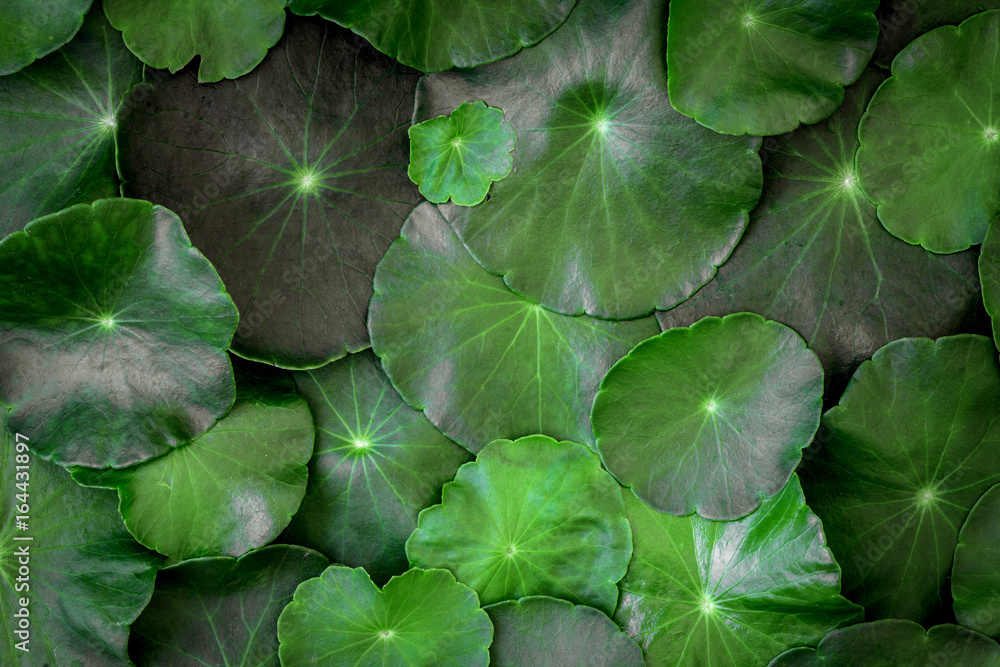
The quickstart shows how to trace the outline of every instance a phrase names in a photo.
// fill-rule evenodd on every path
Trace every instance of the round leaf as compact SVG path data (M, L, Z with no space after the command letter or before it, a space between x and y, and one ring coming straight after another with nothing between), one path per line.
M390 580L381 591L373 584L365 571L335 565L329 567L320 577L303 582L295 592L294 599L283 611L278 621L279 653L282 666L311 665L335 655L337 663L359 665L431 665L447 662L474 667L485 667L489 661L488 647L494 634L489 618L480 608L475 593L444 570L411 570Z
M316 421L317 439L305 499L283 536L287 541L315 548L341 564L364 567L377 583L408 569L404 543L416 527L418 512L440 501L441 486L453 478L460 465L470 460L469 454L435 429L420 412L408 407L389 382L371 351L364 351L316 370L295 373L296 385L309 404Z
M460 105L449 117L441 116L410 127L408 131L410 139L410 161L408 172L410 179L419 185L421 194L431 202L444 203L451 198L457 205L472 206L479 204L486 196L492 181L499 181L510 173L512 166L511 152L515 143L515 134L509 123L504 122L502 110L488 107L480 101Z
M879 222L874 208L859 189L854 165L859 120L884 75L870 67L858 83L847 89L843 106L824 125L802 128L786 136L766 139L765 194L736 250L714 279L691 298L670 311L658 314L662 328L687 326L708 315L723 316L736 311L751 311L788 325L801 335L822 361L834 390L826 393L837 397L858 365L889 341L908 336L940 336L961 332L967 321L978 319L980 298L973 251L943 257L895 239Z
M63 0L43 2L33 2L29 0L12 0L0 6L0 76L15 72L30 64L36 59L48 55L70 41L83 24L84 16L89 10L92 0Z
M490 648L490 664L499 667L521 667L527 665L544 665L548 667L644 667L642 650L605 615L598 610L549 597L537 596L498 603L485 608L494 626L494 638Z
M762 181L757 137L722 137L670 108L663 56L667 0L582 0L563 27L544 42L509 59L473 70L430 75L420 81L414 118L421 121L450 111L464 101L479 100L502 109L517 134L512 175L493 186L489 200L473 208L441 207L475 257L491 274L502 275L512 290L558 312L624 320L674 306L708 281L734 248L759 197Z
M861 618L862 610L840 596L840 569L825 545L821 523L805 504L798 478L794 477L775 497L767 498L755 513L731 523L707 520L695 515L681 518L655 511L631 494L625 494L629 521L633 529L634 555L627 574L621 583L622 597L613 619L644 647L647 665L711 665L715 667L739 667L763 664L789 647L816 644L828 631Z
M413 0L404 4L394 0L289 0L289 10L300 15L320 15L362 35L378 49L405 64L423 71L442 71L455 67L468 68L504 58L538 42L562 24L575 5L577 0L478 0L474 3L457 3L446 0Z
M681 516L695 512L706 518L732 520L748 514L760 504L763 496L773 496L786 484L817 429L822 408L823 374L819 361L792 329L747 312L721 318L705 318L689 328L675 328L640 344L612 368L602 382L593 406L592 423L603 462L621 483L632 487L637 496L661 511Z
M162 454L205 431L232 405L234 395L232 369L226 352L237 324L237 311L212 265L192 246L179 219L172 212L144 201L113 199L73 207L36 221L0 242L0 369L0 399L12 405L11 428L30 434L37 455L63 465L124 467Z
M653 317L623 323L555 314L508 290L501 279L483 270L432 204L421 204L409 217L400 235L377 269L369 319L373 348L402 397L453 440L475 453L493 439L526 435L535 432L592 444L588 412L601 379L613 363L639 342L656 333Z
M248 73L262 61L270 48L278 42L284 29L286 0L160 0L155 4L139 0L103 0L104 11L112 25L123 33L124 39L130 50L149 66L176 72L200 55L198 77L201 82L215 82L225 78L233 79Z
M879 20L880 33L873 60L878 66L888 69L891 65L893 58L914 39L938 27L949 24L956 25L977 13L991 9L1000 9L1000 0L882 0L876 15Z
M991 340L981 336L963 335L938 339L902 339L884 347L856 371L838 406L825 413L817 441L819 448L808 460L802 482L810 505L823 521L830 546L843 567L845 595L866 607L871 618L902 618L924 623L951 607L946 592L959 530L972 506L987 489L1000 481L1000 424L1000 369Z
M290 20L284 39L252 74L238 80L203 87L190 73L161 78L151 89L142 88L130 97L123 125L123 172L133 193L180 212L194 243L214 262L240 310L241 319L232 350L241 356L287 368L314 368L368 346L366 314L375 267L420 195L405 173L409 146L407 135L417 75L378 53L358 37L320 20Z
M994 223L989 226L985 239L982 245L978 263L978 267L984 306L992 321L992 330L994 341L1000 347L1000 217Z
M880 28L874 15L879 0L822 0L806 3L782 0L748 3L743 0L671 0L669 13L667 58L670 100L675 109L719 133L774 135L794 130L800 123L813 124L831 115L843 101L844 87L858 79L874 51Z
M115 161L116 132L121 104L127 92L142 80L143 65L126 48L119 33L109 25L100 10L89 13L77 37L57 53L18 73L0 78L0 151L4 168L0 172L0 238L23 228L34 219L57 212L75 203L89 203L99 198L118 196L119 192ZM3 2L0 14L10 5L28 4L18 0L13 3ZM52 7L76 3L59 1L45 4Z
M417 567L442 567L451 570L460 581L474 588L483 604L534 595L550 595L611 612L617 599L616 583L624 576L631 553L630 532L619 487L588 448L573 442L559 442L539 434L515 440L496 440L481 451L475 462L461 466L454 481L444 485L442 503L421 512L416 529L405 545L410 563Z
M158 573L153 598L131 628L130 654L137 664L147 667L195 667L209 665L253 665L257 667L275 667L279 666L277 628L279 614L291 600L297 586L305 580L320 576L329 563L321 554L300 547L277 545L252 551L238 559L225 557L189 560L163 569Z
M894 59L891 77L876 92L860 124L857 162L861 183L870 199L878 205L878 215L887 230L902 240L941 253L955 252L983 242L989 221L1000 212L1000 119L992 114L994 108L1000 107L1000 85L996 85L994 73L1000 62L1000 52L994 47L1000 38L1000 10L975 15L958 26L943 26L915 40Z
M955 553L951 579L955 616L961 624L995 638L1000 636L1000 485L994 485L980 498L972 509L961 529Z

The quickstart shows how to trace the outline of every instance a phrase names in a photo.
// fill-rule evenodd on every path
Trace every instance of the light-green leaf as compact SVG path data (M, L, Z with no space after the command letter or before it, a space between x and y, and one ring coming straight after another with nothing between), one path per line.
M9 0L0 5L0 76L11 74L30 64L36 59L48 55L70 41L80 28L93 0L62 0L43 2L28 0Z

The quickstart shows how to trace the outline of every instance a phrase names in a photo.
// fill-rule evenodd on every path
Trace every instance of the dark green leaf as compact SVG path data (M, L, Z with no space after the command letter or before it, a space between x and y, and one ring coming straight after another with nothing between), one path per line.
M980 498L972 509L960 531L951 578L956 619L963 625L995 638L1000 637L1000 485L994 485Z
M1000 347L1000 217L989 226L981 251L978 267L984 305L992 321L992 330L995 343Z
M58 49L73 38L82 25L84 16L89 10L92 0L63 0L43 2L33 2L21 0L10 0L0 6L0 75L6 75L17 71L32 63L36 59L47 55Z
M947 24L956 25L977 13L991 9L1000 9L1000 0L882 0L876 15L879 20L880 34L873 61L881 67L888 69L894 57L914 39L933 29Z

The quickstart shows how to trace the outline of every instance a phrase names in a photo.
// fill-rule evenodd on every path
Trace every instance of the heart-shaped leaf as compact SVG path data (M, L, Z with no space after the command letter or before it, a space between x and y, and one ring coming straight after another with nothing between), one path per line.
M461 466L454 481L444 485L442 503L421 512L417 528L406 543L406 554L415 567L441 567L451 570L459 580L476 590L483 605L533 595L550 595L611 612L617 599L616 583L625 573L631 553L630 529L626 519L620 489L611 476L602 469L596 455L585 446L537 435L515 440L496 440L481 451L475 462Z
M561 29L540 44L506 60L471 70L430 75L421 80L414 117L419 122L451 111L464 101L480 100L503 111L518 135L512 175L493 186L489 200L473 208L446 206L441 209L476 258L491 274L502 275L511 289L557 312L626 319L674 306L708 281L734 248L759 197L762 180L757 137L724 137L675 112L670 106L663 55L667 0L582 0Z
M61 465L125 467L162 454L204 432L233 404L233 372L226 352L237 324L237 311L212 265L191 244L180 220L172 212L144 201L113 199L73 207L35 221L0 244L0 399L13 406L10 428L31 434L34 452Z
M1000 485L994 485L980 498L970 512L960 531L951 576L951 587L956 618L964 626L974 629L994 638L1000 637Z
M628 518L633 530L634 551L628 572L620 585L623 595L613 619L643 646L648 665L711 665L715 667L739 667L763 664L790 647L816 644L828 631L861 618L862 610L840 596L840 569L825 544L821 523L806 505L796 476L775 496L764 500L759 510L737 521L725 522L706 520L697 515L678 517L655 511L630 493L625 493Z
M433 665L448 662L471 667L485 667L489 662L488 647L494 634L489 617L480 607L474 591L459 582L448 571L414 569L390 580L380 592L364 570L332 565L319 577L302 583L278 620L279 653L282 667L312 665L336 655L338 664L393 665Z
M375 267L420 195L405 173L409 147L407 135L417 75L374 50L360 38L317 18L290 20L284 39L250 76L205 87L189 72L160 79L151 90L143 87L130 97L123 125L123 170L132 192L179 212L196 246L214 262L240 309L241 321L232 349L241 356L288 368L313 368L368 346L366 313Z
M27 2L20 0L14 0L0 5L0 76L13 73L32 63L36 59L48 55L70 41L80 28L93 0L64 0L44 2Z

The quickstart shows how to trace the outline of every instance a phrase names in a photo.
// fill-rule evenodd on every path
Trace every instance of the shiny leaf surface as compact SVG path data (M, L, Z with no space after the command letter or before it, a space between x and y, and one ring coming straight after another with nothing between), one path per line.
M994 485L978 500L961 528L951 576L951 582L955 614L960 624L994 638L1000 637L1000 485Z
M48 55L70 41L80 28L93 0L65 0L41 3L22 0L13 0L0 6L0 76L13 73L32 63L36 59Z

